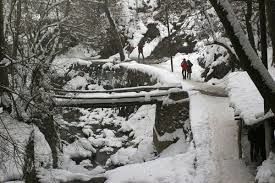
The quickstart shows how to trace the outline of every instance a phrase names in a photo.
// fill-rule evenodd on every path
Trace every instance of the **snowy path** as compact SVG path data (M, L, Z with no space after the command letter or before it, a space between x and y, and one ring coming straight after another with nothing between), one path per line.
M192 128L197 148L197 176L198 182L221 183L245 183L254 182L254 178L247 167L238 158L237 131L237 125L234 119L234 115L233 111L229 106L229 98L208 96L197 93L196 94L192 94L191 99L191 117Z

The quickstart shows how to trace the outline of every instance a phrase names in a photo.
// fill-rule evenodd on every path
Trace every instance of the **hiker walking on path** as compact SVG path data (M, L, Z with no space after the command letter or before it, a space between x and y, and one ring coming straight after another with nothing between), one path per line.
M192 67L193 65L191 61L189 60L187 60L187 79L191 80Z
M144 43L145 45L144 41L140 41L140 43L138 45L138 62L140 59L140 53L142 56L144 62L144 56L143 51Z
M185 57L181 63L182 72L183 78L184 79L186 79L187 75L187 71L188 65L186 60Z

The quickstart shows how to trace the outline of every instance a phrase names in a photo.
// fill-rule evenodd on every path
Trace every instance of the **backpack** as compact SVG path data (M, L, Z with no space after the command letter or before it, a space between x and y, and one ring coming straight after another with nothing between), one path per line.
M183 60L181 64L182 69L186 70L188 66L187 62L185 61L187 60Z

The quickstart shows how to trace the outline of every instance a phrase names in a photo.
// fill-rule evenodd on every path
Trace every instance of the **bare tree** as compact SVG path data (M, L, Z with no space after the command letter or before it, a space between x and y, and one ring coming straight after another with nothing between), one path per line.
M236 18L234 13L230 4L227 0L209 0L214 8L221 21L223 24L228 36L230 39L237 55L238 55L240 62L241 67L247 72L259 91L263 98L266 99L268 105L275 114L275 103L272 101L275 101L275 83L273 79L267 70L262 63L260 59L257 55L255 51L252 47L250 43Z
M109 2L108 0L104 0L104 10L110 24L112 30L111 31L114 37L115 37L117 48L118 46L120 56L120 60L123 61L125 60L124 49L123 51L123 46L120 34L119 33L114 20L112 17L111 13L109 9Z

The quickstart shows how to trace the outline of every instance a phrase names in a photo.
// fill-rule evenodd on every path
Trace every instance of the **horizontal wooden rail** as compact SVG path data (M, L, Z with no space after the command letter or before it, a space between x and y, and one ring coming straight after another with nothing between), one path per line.
M179 90L181 91L164 91L157 93L150 93L144 94L144 93L129 95L112 96L83 97L79 97L61 96L56 95L52 97L56 107L74 107L89 108L93 108L97 107L104 108L116 107L132 105L140 105L153 104L160 103L168 97L169 97L169 94L181 93L183 91Z
M174 85L176 86L166 86L162 87L154 86L144 86L136 87L122 88L118 88L110 90L69 90L53 89L53 91L59 93L63 94L70 93L116 93L133 92L139 92L146 91L146 92L154 90L167 90L175 88L182 88L182 86L178 85Z

